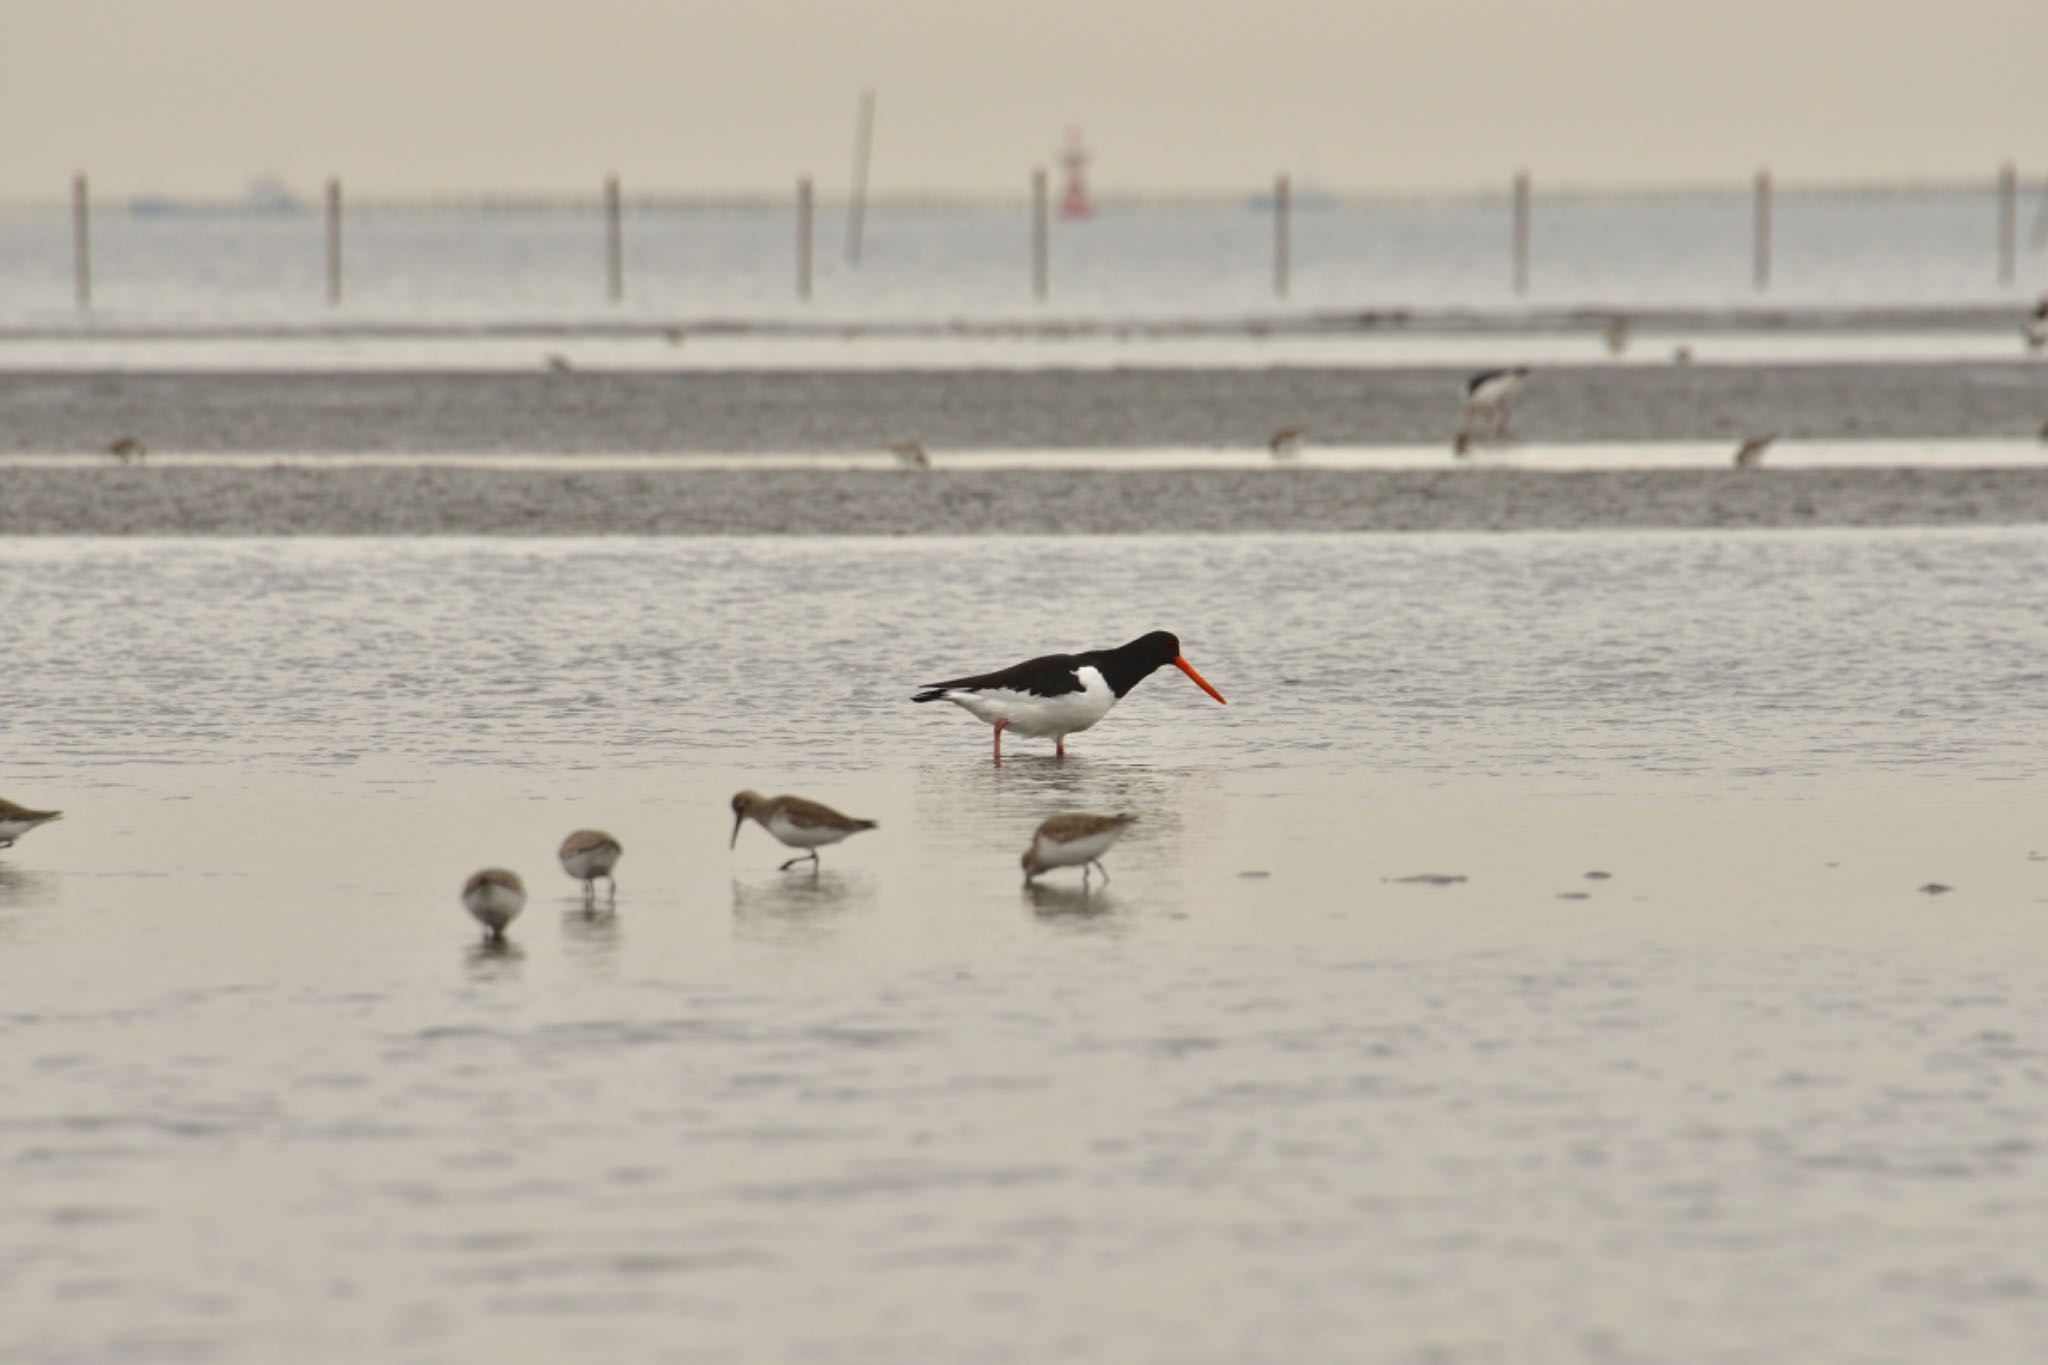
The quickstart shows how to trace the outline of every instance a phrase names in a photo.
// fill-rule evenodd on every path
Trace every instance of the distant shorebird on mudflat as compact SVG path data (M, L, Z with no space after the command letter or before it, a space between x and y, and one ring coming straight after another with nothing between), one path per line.
M887 447L903 467L923 469L930 468L930 458L920 443L913 441L894 442Z
M1506 434L1514 399L1529 378L1529 367L1514 368L1483 371L1471 376L1466 385L1460 427L1461 432L1471 431L1476 417L1491 419L1482 433L1497 438Z
M147 448L141 440L131 435L118 438L107 447L108 452L120 459L124 465L142 460L146 456Z
M1759 464L1765 452L1777 439L1777 434L1771 434L1750 437L1741 442L1733 457L1733 465L1737 468L1749 468Z
M1305 444L1309 432L1308 428L1295 426L1277 429L1268 440L1269 452L1276 458L1283 458L1297 454Z

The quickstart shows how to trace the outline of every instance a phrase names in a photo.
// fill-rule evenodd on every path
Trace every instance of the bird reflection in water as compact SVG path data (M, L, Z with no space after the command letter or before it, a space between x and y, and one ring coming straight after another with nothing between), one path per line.
M472 977L479 980L495 979L517 974L526 956L524 948L510 939L486 939L468 944L464 953L464 961Z
M1084 884L1051 884L1036 880L1025 885L1022 894L1032 913L1042 920L1061 923L1071 927L1101 930L1121 927L1121 917L1115 914L1116 903L1106 888Z
M848 911L873 904L875 892L871 879L865 875L819 872L810 876L782 877L753 882L732 881L732 910L735 923L772 933L782 929L798 929L836 919Z

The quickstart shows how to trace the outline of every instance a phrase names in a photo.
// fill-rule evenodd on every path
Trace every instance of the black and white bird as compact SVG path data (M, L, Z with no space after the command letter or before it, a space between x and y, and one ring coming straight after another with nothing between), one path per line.
M912 698L913 702L950 701L994 728L994 756L1000 763L1002 734L1007 729L1025 737L1055 739L1057 756L1065 757L1064 738L1094 726L1141 681L1162 666L1174 665L1220 704L1226 700L1181 654L1179 638L1166 631L1154 631L1117 648L1039 657L991 673L929 684Z
M1470 431L1475 418L1483 416L1490 419L1490 427L1483 434L1497 437L1505 435L1511 414L1512 401L1522 388L1531 372L1526 366L1483 371L1470 377L1466 384L1460 431Z
M2037 305L2030 317L2023 325L2022 334L2028 350L2033 351L2039 350L2048 345L2048 297L2044 297Z

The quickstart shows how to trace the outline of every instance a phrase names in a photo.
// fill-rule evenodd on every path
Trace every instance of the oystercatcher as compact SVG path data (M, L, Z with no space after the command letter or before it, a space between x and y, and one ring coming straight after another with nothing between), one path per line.
M875 821L849 817L818 802L791 795L780 795L769 799L748 789L737 793L730 802L736 818L729 847L736 847L737 836L745 820L751 817L781 843L810 851L783 863L778 870L785 871L801 861L812 861L815 871L819 863L817 848L842 841L855 833L878 827Z
M917 703L947 699L994 728L994 757L1000 762L1002 732L1009 728L1026 737L1055 739L1057 756L1064 757L1064 737L1091 728L1139 682L1168 663L1180 669L1220 704L1226 701L1182 656L1176 635L1157 630L1115 649L1041 656L992 673L929 684L911 699Z
M1505 435L1511 412L1512 401L1531 372L1526 366L1506 369L1482 371L1471 376L1466 385L1460 430L1468 430L1474 416L1482 413L1491 418L1491 429L1486 434L1497 437Z
M1051 816L1039 826L1021 860L1026 885L1043 872L1060 867L1083 866L1085 886L1092 868L1102 869L1106 885L1110 876L1099 860L1136 817L1126 814L1107 816L1079 813L1064 813Z

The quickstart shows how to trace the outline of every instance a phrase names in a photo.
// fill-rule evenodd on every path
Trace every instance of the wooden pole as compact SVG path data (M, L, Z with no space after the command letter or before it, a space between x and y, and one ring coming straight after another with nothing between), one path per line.
M1274 192L1274 290L1276 297L1284 298L1288 295L1290 269L1291 195L1290 177L1283 173L1276 177Z
M1034 297L1041 300L1047 297L1049 290L1049 232L1047 174L1043 168L1036 168L1032 174L1033 216L1032 245L1032 276Z
M1517 171L1513 184L1513 287L1516 294L1527 293L1529 278L1530 233L1530 177L1527 171Z
M1772 247L1772 177L1769 169L1760 169L1755 176L1754 204L1753 280L1755 289L1759 291L1767 290L1770 282Z
M799 298L809 300L812 291L813 219L812 181L809 176L799 177L797 184L797 292Z
M327 300L330 306L338 305L342 296L342 228L341 183L338 177L330 177L326 183L326 262Z
M607 177L604 188L606 227L606 250L608 297L614 303L623 299L623 242L620 180L615 174Z
M1997 231L1998 253L1998 279L2001 284L2010 285L2015 278L2017 199L2017 178L2015 165L2009 161L2001 165L1998 176L1998 218Z
M872 89L862 90L858 119L851 197L848 218L847 260L850 266L858 267L862 255L865 212L875 110L875 96Z
M75 293L77 308L89 309L91 294L88 188L87 178L82 172L73 176L72 189Z

